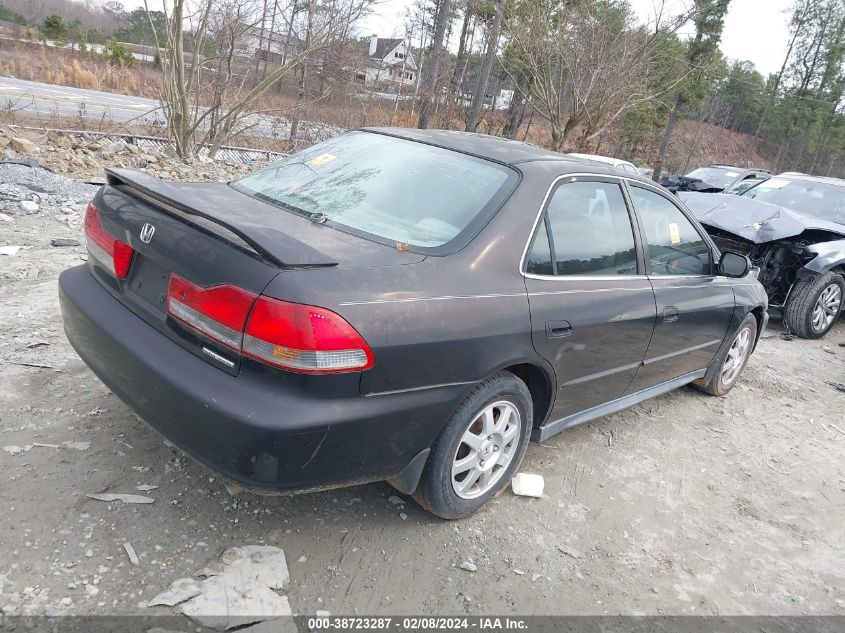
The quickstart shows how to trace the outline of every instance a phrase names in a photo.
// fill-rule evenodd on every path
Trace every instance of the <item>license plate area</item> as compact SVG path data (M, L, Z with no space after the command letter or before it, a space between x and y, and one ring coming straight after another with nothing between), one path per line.
M133 264L134 269L126 289L126 293L130 299L142 303L146 308L162 315L167 315L167 290L170 272L152 260L136 252Z

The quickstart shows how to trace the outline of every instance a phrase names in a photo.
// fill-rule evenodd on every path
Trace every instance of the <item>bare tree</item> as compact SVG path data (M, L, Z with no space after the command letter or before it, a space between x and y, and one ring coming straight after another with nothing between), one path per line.
M418 128L423 129L427 128L433 109L435 101L439 76L439 69L444 49L444 39L448 21L450 0L439 0L435 21L435 29L431 55L429 61L427 72L423 83L418 124Z
M308 65L339 38L348 35L350 26L368 12L373 0L306 0L305 19L296 21L298 2L293 0L280 13L293 16L285 25L287 46L282 62L269 70L266 66L261 78L249 52L253 40L258 39L259 47L255 54L270 55L261 46L278 38L278 34L262 32L266 15L263 0L171 0L163 0L166 31L155 35L164 52L162 56L163 86L161 101L168 128L178 155L183 158L194 156L199 145L208 145L211 154L232 137L257 124L255 116L260 113L260 98L268 88L296 71L298 79L298 106L302 105L308 79ZM295 136L296 122L291 129Z
M598 136L630 109L659 99L662 95L675 89L681 78L664 84L657 89L651 88L649 79L658 65L660 39L668 29L677 29L682 22L678 19L666 27L656 19L651 30L637 25L631 7L624 3L575 3L553 0L527 3L519 18L509 25L511 53L505 67L514 85L550 125L553 149L560 151L578 127L583 126L579 146Z
M496 0L495 13L492 24L489 30L487 40L487 46L480 74L467 115L466 126L466 131L474 132L477 128L493 65L495 61L499 40L499 36L505 8L506 0Z

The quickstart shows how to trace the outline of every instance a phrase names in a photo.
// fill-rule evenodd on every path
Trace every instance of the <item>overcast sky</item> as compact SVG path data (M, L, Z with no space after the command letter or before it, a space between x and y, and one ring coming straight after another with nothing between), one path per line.
M721 48L724 54L731 59L752 61L760 72L766 75L780 70L788 43L788 10L791 0L731 0L729 12L726 18ZM410 0L382 0L376 7L372 15L360 23L360 32L365 35L376 34L383 37L401 36L403 29L403 15L405 7L411 4ZM643 22L654 20L654 5L661 0L630 0ZM122 0L127 10L143 5L143 0ZM667 9L679 8L687 4L680 0L667 0ZM150 0L150 7L156 4L155 0Z

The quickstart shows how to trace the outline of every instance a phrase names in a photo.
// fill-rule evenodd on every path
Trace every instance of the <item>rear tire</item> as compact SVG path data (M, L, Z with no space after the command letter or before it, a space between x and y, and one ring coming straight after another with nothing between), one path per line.
M742 322L736 332L730 346L717 357L717 363L715 371L709 381L702 379L694 381L693 385L710 395L719 396L724 396L731 390L738 381L744 370L756 342L758 326L756 317L752 314L748 314Z
M424 508L443 519L459 519L477 512L508 485L525 454L532 430L533 410L530 393L524 382L509 372L502 372L482 382L467 395L434 443L416 491L412 497Z
M833 326L841 311L845 292L845 281L842 276L834 272L827 273L800 279L795 282L784 310L784 322L791 331L801 338L818 339L824 336Z

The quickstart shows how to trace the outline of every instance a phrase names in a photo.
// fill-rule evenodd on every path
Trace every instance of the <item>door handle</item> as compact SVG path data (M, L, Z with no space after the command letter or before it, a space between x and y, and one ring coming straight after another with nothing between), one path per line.
M549 338L555 338L564 337L570 335L572 331L572 326L570 322L565 320L550 320L546 322L546 333Z
M664 308L663 315L664 322L668 323L678 321L679 319L679 311L677 307L673 306L668 306Z

